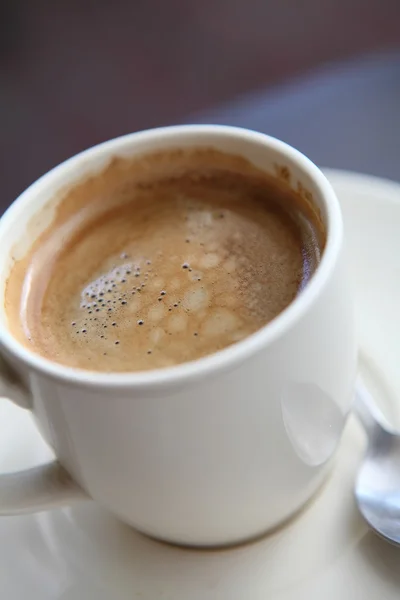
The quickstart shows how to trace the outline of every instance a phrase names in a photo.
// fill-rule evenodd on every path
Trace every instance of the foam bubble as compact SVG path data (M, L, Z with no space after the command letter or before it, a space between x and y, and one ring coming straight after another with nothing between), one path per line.
M164 317L165 313L165 307L162 303L157 305L151 306L148 312L148 317L150 321L154 323L159 321Z
M155 290L158 292L164 288L165 283L165 279L161 277L156 277L153 279L148 281L148 285L151 290Z
M162 342L166 336L166 334L165 330L160 327L156 327L151 330L149 334L149 338L153 345L156 346Z
M220 261L221 260L219 255L215 253L206 253L200 260L200 264L198 265L202 268L206 269L210 269L214 268L219 265Z
M135 293L135 295L129 299L129 302L127 306L127 311L130 313L137 313L140 309L142 306L142 300L140 294Z
M240 329L240 330L233 331L230 335L230 338L233 343L238 342L244 339L250 335L252 333L251 330Z
M201 333L208 337L218 337L228 332L232 332L239 327L240 321L236 315L228 309L224 308L216 308L207 317L201 329Z
M203 276L203 272L201 271L197 271L191 271L189 275L188 273L188 277L190 281L197 282L201 281Z
M209 299L209 295L204 287L191 287L185 294L183 298L182 303L183 307L187 310L195 312L198 311L207 306Z
M229 259L225 261L223 265L224 270L229 274L233 274L236 270L236 260L233 258L227 258Z
M179 313L181 314L177 314L171 315L168 319L168 331L171 333L181 333L187 329L188 321L189 320L187 314L183 313Z

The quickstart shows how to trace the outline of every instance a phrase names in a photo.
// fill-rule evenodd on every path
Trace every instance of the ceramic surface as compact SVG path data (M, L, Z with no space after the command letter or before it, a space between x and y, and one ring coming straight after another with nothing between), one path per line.
M196 551L180 549L151 540L122 524L104 510L90 502L71 508L18 517L1 517L0 522L0 596L8 600L127 600L132 598L174 600L264 600L268 598L276 600L372 600L378 598L397 600L400 586L399 552L370 533L357 511L353 497L353 480L366 443L364 433L352 416L348 422L331 477L308 507L283 528L251 544L223 551ZM398 259L400 252L400 185L344 172L326 171L339 197L343 210L362 351L361 372L389 421L400 427L400 374L397 369L400 351L400 285ZM39 463L52 456L38 434L29 414L4 401L0 401L0 469L10 471Z

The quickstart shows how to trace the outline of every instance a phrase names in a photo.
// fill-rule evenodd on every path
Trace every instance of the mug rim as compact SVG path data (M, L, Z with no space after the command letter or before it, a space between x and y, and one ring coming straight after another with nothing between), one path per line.
M254 355L261 349L270 345L297 323L318 298L335 266L341 247L343 232L343 222L338 199L329 181L316 165L302 153L288 144L269 135L241 127L208 124L195 125L178 125L149 129L120 136L93 146L75 155L51 169L34 182L16 198L0 219L0 240L4 231L15 219L23 204L28 203L31 195L52 184L67 171L72 171L81 163L86 163L89 167L92 160L102 155L111 155L138 142L167 137L171 139L197 135L208 136L215 134L238 137L261 144L291 159L304 172L310 176L324 206L327 232L326 242L319 265L312 277L300 294L281 312L273 319L251 335L223 349L195 360L164 368L145 371L119 372L93 371L64 365L46 358L26 347L14 337L6 327L0 328L0 343L11 355L29 367L57 380L82 386L109 388L129 388L141 390L162 386L171 386L197 380L203 377L232 368Z

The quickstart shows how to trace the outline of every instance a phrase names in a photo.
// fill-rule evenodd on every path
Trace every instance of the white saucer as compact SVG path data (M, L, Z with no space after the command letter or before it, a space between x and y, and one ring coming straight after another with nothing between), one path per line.
M155 600L267 600L353 600L398 599L400 586L399 552L370 533L357 512L353 498L353 481L365 442L363 433L355 419L350 417L332 476L318 496L305 511L283 529L255 543L229 550L212 552L184 550L152 541L119 523L110 515L88 501L77 508L51 511L37 515L0 519L0 597L5 600L129 600L133 598ZM337 192L343 208L362 347L361 371L389 420L400 427L400 259L400 185L373 178L337 171L326 171ZM51 454L36 432L30 415L0 399L0 473L35 464L48 458Z

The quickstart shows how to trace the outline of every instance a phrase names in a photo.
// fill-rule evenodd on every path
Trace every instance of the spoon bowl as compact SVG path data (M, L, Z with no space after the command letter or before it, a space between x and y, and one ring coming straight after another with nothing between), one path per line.
M355 485L355 496L361 513L368 524L375 532L390 543L400 546L400 435L386 425L367 389L360 382L357 387L354 405L354 410L365 429L368 436L368 445L364 459L358 473Z

